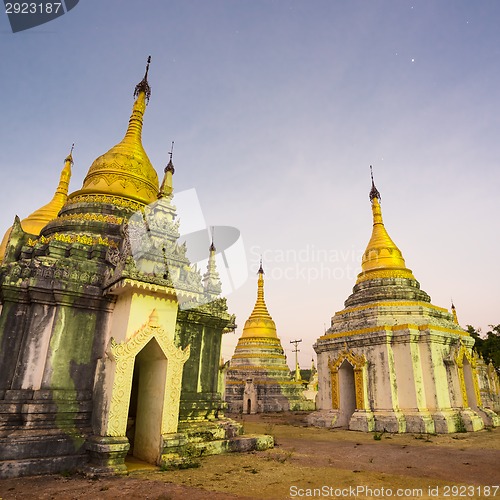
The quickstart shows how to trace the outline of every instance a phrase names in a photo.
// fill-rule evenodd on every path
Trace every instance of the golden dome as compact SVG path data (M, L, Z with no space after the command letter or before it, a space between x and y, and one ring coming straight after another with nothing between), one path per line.
M258 290L256 303L252 312L245 324L241 338L260 337L277 338L276 326L268 311L264 298L264 272L261 264L258 274Z
M58 186L52 200L47 204L43 206L21 221L21 227L25 232L38 236L47 223L56 218L58 214L66 202L68 195L68 191L71 174L71 167L73 163L72 152L66 157L63 168L61 172ZM0 247L0 260L3 259L12 228L9 228L5 234Z
M372 176L372 188L370 193L370 197L372 205L373 221L373 225L372 236L364 253L362 259L362 271L358 276L357 283L371 279L396 277L401 278L415 279L411 270L407 269L402 253L387 233L383 222L380 204L380 195L374 184Z
M134 94L137 98L134 103L127 131L122 141L94 161L84 180L82 189L70 195L70 199L83 195L105 194L123 197L140 203L149 204L157 199L159 184L157 174L150 161L143 147L141 138L142 134L143 117L146 106L146 100L149 99L150 89L147 80L147 76L149 65L149 59L144 78L137 86Z

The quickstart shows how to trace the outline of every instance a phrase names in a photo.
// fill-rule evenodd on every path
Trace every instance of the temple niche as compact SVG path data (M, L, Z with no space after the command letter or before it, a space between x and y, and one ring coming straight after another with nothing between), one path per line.
M253 310L245 325L226 372L225 393L225 399L230 412L251 414L265 412L275 412L293 410L311 410L315 409L315 403L305 397L304 392L305 388L301 381L297 381L292 378L280 340L277 334L275 323L269 313L264 298L264 271L261 264L258 273L258 284L257 299Z
M0 275L0 477L45 473L76 469L100 473L126 473L129 458L159 465L183 463L187 450L208 454L273 446L270 436L241 436L241 425L224 417L219 371L222 334L235 328L234 319L228 312L215 264L215 245L207 249L209 264L203 277L186 258L186 246L178 244L179 230L172 185L174 170L171 154L161 183L141 143L143 116L151 93L146 74L135 89L132 113L124 139L93 162L79 190L68 195L73 155L67 156L55 195L49 203L21 221L17 217L2 241Z
M431 304L429 295L421 289L411 270L407 268L401 252L387 233L382 218L380 195L372 179L371 200L373 219L372 235L362 259L362 268L352 293L345 302L345 308L333 316L330 327L317 341L314 346L318 359L319 392L317 399L318 411L309 416L309 422L314 425L333 427L347 427L351 430L432 433L448 433L463 429L477 431L487 425L500 425L499 416L483 404L481 388L478 381L476 359L473 353L474 340L458 323L455 309L450 313L445 309ZM489 381L486 374L483 386Z

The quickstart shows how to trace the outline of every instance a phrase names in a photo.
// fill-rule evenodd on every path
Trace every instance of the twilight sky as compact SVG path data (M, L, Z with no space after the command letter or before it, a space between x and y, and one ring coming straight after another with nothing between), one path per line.
M290 340L301 338L301 367L309 367L314 343L351 291L371 230L369 164L373 165L387 231L402 251L408 265L436 306L449 307L453 297L461 324L484 328L500 322L500 233L499 229L500 203L500 3L496 0L389 1L289 0L157 0L140 1L82 0L70 13L40 27L12 35L5 13L0 13L0 88L2 116L0 123L0 167L2 174L0 228L5 231L17 213L22 219L52 198L64 160L73 142L75 163L70 191L79 189L92 161L123 138L133 102L132 91L143 75L147 55L153 56L149 76L153 94L144 119L143 144L160 176L167 161L170 142L174 139L175 191L195 189L207 224L238 227L246 249L249 280L228 297L229 308L237 315L238 333L226 335L222 354L228 360L254 303L259 255L263 255L266 274L266 300L290 362L293 358Z

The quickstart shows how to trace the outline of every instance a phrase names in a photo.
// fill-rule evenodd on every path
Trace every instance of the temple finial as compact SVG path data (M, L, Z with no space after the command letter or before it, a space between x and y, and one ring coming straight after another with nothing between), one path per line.
M451 299L451 307L453 319L454 323L458 325L459 324L457 314L456 309L453 302L453 299Z
M71 148L69 155L65 158L65 162L69 162L68 161L72 164L74 163L73 160L72 154L74 149L75 144L73 142Z
M169 170L173 174L175 173L175 169L172 161L174 144L174 141L172 141L171 145L171 149L168 153L170 158L168 163L164 171L166 174Z
M170 157L169 161L164 170L164 177L161 185L159 190L158 197L159 199L168 196L172 195L173 191L173 179L172 177L175 172L175 169L172 161L174 141L172 140L171 149L168 153Z
M209 248L210 251L216 251L216 248L214 244L214 226L211 226L211 244Z
M260 259L260 266L258 272L258 274L265 274L263 269L262 262L262 256Z
M370 199L370 201L373 201L374 198L377 198L380 202L381 198L380 194L379 192L375 186L374 182L373 173L373 169L371 165L370 164L370 169L372 185L371 190L369 195Z
M147 80L150 62L151 62L151 56L149 56L147 62L145 74L143 78L140 83L136 85L134 92L134 97L136 97L142 92L144 92L148 104L151 94L151 89Z

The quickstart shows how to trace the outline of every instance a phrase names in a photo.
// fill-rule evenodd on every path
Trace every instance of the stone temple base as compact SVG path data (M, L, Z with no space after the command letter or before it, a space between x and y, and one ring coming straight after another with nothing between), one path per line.
M481 407L475 410L480 415L485 425L491 427L500 427L500 415L496 413L492 409L488 408Z
M440 431L436 430L435 422L432 414L428 411L408 410L401 410L399 411L377 411L373 412L373 418L375 423L374 430L378 432L403 433L430 433L443 432L441 433L454 432L442 427Z
M88 458L85 443L91 432L90 419L92 409L89 392L66 391L30 390L7 390L0 393L0 478L4 478L40 474L47 474L72 470L87 462Z
M480 430L484 428L483 419L475 412L469 409L450 409L435 412L412 410L402 411L366 411L356 410L349 421L349 430L368 432L411 433L426 434L438 433L471 432ZM339 424L340 410L320 410L311 413L307 418L308 425L320 427L346 427Z
M62 433L47 432L44 434L12 433L7 437L0 437L0 479L23 476L58 473L57 472L74 470L87 461L87 456L84 445L84 437L80 436L71 437Z
M332 427L336 427L339 425L335 425L338 419L339 414L338 410L319 410L310 413L306 419L308 425L318 427L325 427L329 428Z
M125 464L125 459L130 446L128 439L125 437L105 437L93 436L86 442L86 447L89 454L89 463L83 469L85 473L104 475L113 474L127 474L127 468Z
M259 451L271 448L275 445L272 436L264 435L242 435L242 425L230 419L224 418L219 420L208 421L180 422L177 433L166 434L162 435L162 446L161 455L156 465L168 468L182 467L201 457L229 452ZM130 446L127 437L92 437L87 442L86 446L90 456L90 462L82 468L87 473L103 475L128 473L125 461Z
M466 431L476 431L480 430L484 428L484 424L482 418L478 414L473 411L469 409L465 409L457 412L460 416L464 423Z
M127 437L108 437L79 433L70 427L62 429L54 428L12 430L0 429L0 478L56 473L64 471L79 471L93 475L112 475L128 473L125 462L130 446ZM266 435L242 435L242 425L228 418L221 419L179 423L179 433L163 435L161 455L156 465L177 467L193 458L229 452L237 452L268 449L274 446L273 437Z
M434 432L439 434L444 433L467 432L474 432L484 428L484 422L480 415L470 409L448 409L432 413L435 428Z
M373 414L371 411L360 410L356 410L352 416L349 422L349 430L361 431L364 432L370 432L375 430L375 422Z

